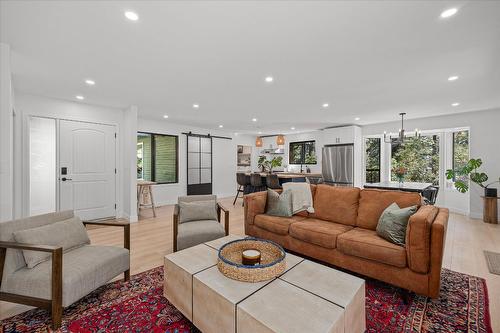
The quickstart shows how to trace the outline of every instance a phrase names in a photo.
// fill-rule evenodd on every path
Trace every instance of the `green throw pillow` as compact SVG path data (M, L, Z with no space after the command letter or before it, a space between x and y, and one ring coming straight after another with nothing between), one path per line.
M417 211L417 206L413 206L401 209L395 202L385 209L380 218L376 230L377 234L381 237L395 244L403 246L405 245L405 241L407 225L410 217L412 215Z
M293 213L292 204L292 190L286 190L279 194L275 191L268 189L267 192L267 203L266 214L269 215L285 217L291 217Z

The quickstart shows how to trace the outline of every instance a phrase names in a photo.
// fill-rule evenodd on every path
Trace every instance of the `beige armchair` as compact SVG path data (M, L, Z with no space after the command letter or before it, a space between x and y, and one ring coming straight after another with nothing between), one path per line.
M126 281L130 276L130 226L128 222L82 222L86 225L120 226L124 228L124 247L91 245L85 230L78 218L74 218L73 211L64 211L0 223L0 300L44 308L52 312L52 323L55 330L61 326L63 308L67 307L123 272ZM57 227L71 220L80 230L79 238L83 235L85 243L68 249L65 242L76 235L54 233L54 239L48 239L47 244L36 242L29 244L16 242L19 233L27 233L40 241L44 237L51 237L50 225L58 223ZM30 259L44 257L43 253L51 254L33 263ZM56 245L60 239L64 239L64 245ZM41 227L45 232L45 236L39 231Z
M178 198L178 204L175 205L173 217L173 250L174 252L225 236L229 235L229 211L219 203L218 204L216 195L192 195ZM194 205L189 205L197 202L209 202L212 201L215 205L211 207ZM221 211L224 211L224 228L221 223ZM200 217L194 220L189 220L187 214L192 218ZM187 218L189 221L185 221Z

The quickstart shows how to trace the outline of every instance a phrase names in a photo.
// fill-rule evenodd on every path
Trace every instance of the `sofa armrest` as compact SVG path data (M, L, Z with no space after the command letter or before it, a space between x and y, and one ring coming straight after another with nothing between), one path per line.
M424 274L428 273L430 264L431 238L431 227L439 211L437 207L429 205L425 205L420 207L417 212L410 217L407 228L406 237L406 247L408 267L415 272Z
M6 255L6 249L12 249L25 250L47 252L51 253L52 265L52 274L51 278L52 292L52 302L62 302L62 271L63 249L61 246L27 244L23 243L0 241L0 285L1 287Z
M229 235L229 209L224 206L220 203L217 203L217 217L219 222L221 222L221 211L225 212L224 213L224 224L225 234L226 236Z
M267 198L267 194L266 190L261 192L257 192L250 194L244 196L244 215L245 227L249 226L254 224L254 219L256 215L265 213Z
M439 296L440 286L440 277L445 246L447 226L449 217L449 210L445 208L439 208L439 211L431 228L431 242L430 265L429 288L429 294L431 298L436 298Z
M130 250L130 222L126 221L82 221L85 226L89 225L108 226L112 226L123 227L124 229L124 248Z

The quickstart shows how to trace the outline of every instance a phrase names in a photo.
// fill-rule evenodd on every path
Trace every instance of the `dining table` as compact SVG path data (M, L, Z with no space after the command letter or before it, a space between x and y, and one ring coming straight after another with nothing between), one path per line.
M365 183L363 188L370 188L388 190L396 190L410 192L416 192L422 194L425 190L433 185L432 183L420 182L407 182L387 181L382 182L374 183Z

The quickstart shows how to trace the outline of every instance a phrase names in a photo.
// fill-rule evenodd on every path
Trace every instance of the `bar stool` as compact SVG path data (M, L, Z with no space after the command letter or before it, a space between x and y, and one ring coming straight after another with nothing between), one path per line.
M156 217L155 205L154 201L153 192L151 188L151 186L156 184L156 182L146 181L138 181L137 184L137 213L139 216L140 208L143 207L148 207L152 208L154 218L155 217ZM151 201L148 205L147 201Z
M266 188L265 187L262 182L262 177L260 173L253 173L252 175L251 173L250 181L252 189L252 192L257 192L262 191Z
M282 187L280 184L279 180L278 175L274 174L270 174L266 176L266 182L267 188L274 189L281 189Z
M243 173L237 173L236 176L236 178L238 186L237 192L233 202L233 206L234 206L238 198L240 197L239 194L240 193L246 194L244 190L248 190L245 187L250 184L250 177L249 177ZM241 198L243 198L242 195ZM247 182L248 179L248 184Z

